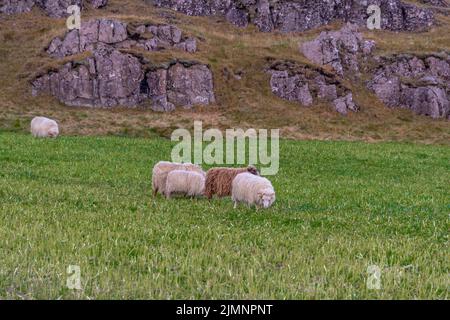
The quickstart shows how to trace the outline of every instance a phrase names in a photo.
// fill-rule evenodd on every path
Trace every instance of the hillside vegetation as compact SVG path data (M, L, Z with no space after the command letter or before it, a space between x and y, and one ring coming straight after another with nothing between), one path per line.
M32 97L30 83L38 74L55 69L70 59L81 60L90 54L86 52L75 57L53 60L44 51L54 36L61 36L66 32L65 19L51 19L35 8L29 13L8 16L2 15L0 21L0 130L24 132L28 130L30 118L37 115L46 115L59 121L63 135L98 135L167 136L177 127L191 128L194 120L203 120L205 127L229 128L233 127L280 128L283 137L297 139L386 141L410 141L428 143L448 144L450 140L450 122L444 119L436 120L413 114L410 110L389 109L367 90L364 83L348 83L354 94L355 101L361 106L361 111L344 117L340 115L327 105L317 104L310 108L305 108L277 97L271 92L269 84L270 77L265 71L269 61L276 59L287 59L307 64L311 64L299 51L299 44L314 38L322 31L341 27L338 23L307 32L284 34L278 32L260 33L254 25L241 30L219 17L191 17L168 10L154 8L143 1L120 0L110 0L108 6L100 10L88 9L82 12L82 19L106 17L128 22L149 22L174 24L187 33L198 38L199 51L194 54L173 50L148 52L133 48L132 52L146 58L156 65L176 58L197 61L211 65L213 72L217 104L187 110L179 109L170 113L159 113L143 108L132 109L116 108L111 110L67 107L58 102L55 98L47 96ZM364 32L365 38L377 40L376 54L441 52L450 50L450 17L440 14L436 16L439 23L426 33L400 33L385 31Z

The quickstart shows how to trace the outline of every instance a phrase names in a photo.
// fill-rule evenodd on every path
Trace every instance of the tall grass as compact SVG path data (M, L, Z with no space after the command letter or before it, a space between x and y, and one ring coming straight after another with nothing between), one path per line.
M208 201L179 199L170 201L151 197L151 168L158 161L170 157L171 141L158 138L148 139L81 137L65 137L55 140L36 140L22 134L2 133L0 140L0 298L22 299L55 298L75 299L126 298L147 299L234 298L289 299L321 298L364 299L379 298L394 299L448 299L448 272L450 149L445 147L395 143L369 144L351 142L281 141L281 170L277 176L270 177L277 192L277 202L273 208L259 212L242 206L234 210L230 199ZM80 265L82 290L69 290L66 285L68 265ZM382 271L381 290L368 290L368 268L376 264Z

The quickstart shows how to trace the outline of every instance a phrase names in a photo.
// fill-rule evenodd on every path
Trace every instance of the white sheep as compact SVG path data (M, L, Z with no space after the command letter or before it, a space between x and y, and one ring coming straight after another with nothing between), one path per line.
M31 122L31 132L34 137L45 138L49 137L54 138L56 138L59 134L59 130L57 122L51 119L50 119L43 117L35 117Z
M236 209L239 202L243 202L248 204L249 206L256 205L256 208L269 208L274 203L276 198L274 189L271 183L268 179L248 173L241 173L233 180L232 185L232 199L234 203L234 208Z
M164 195L166 188L166 183L168 174L172 171L177 170L190 171L199 173L204 175L204 172L200 166L189 163L175 163L163 161L157 163L153 169L152 182L153 195L156 196L158 192Z
M172 194L182 194L189 197L203 196L205 188L206 175L201 173L191 171L180 170L176 170L169 172L167 178L165 195L169 200Z

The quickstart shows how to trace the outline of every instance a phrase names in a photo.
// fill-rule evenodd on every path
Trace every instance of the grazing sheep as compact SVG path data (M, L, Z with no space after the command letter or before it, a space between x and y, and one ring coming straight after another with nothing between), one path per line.
M211 169L207 172L205 190L205 194L208 199L210 199L215 195L222 197L231 196L232 182L235 177L239 174L246 172L255 175L259 176L258 170L254 166L250 166L246 168L215 168Z
M59 130L57 122L53 120L43 117L35 117L31 122L31 132L34 137L45 138L49 137L54 138L56 138L59 134Z
M171 195L175 193L184 195L190 197L202 196L204 194L205 184L205 175L197 172L180 170L175 170L170 172L169 171L167 178L165 196L166 194L167 199L170 199Z
M248 173L241 173L233 180L232 185L232 199L235 204L234 207L236 209L239 202L243 202L248 204L250 206L255 204L257 208L269 208L275 201L275 192L273 187L271 183L268 179Z
M200 166L189 163L176 163L161 161L153 167L152 184L153 194L155 197L159 191L163 196L166 190L166 185L167 177L170 172L174 170L180 170L197 172L201 174L205 174Z

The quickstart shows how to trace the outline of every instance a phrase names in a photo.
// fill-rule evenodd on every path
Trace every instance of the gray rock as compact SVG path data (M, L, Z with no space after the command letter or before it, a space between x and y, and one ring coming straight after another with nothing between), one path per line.
M35 4L35 0L0 0L0 13L4 13L9 15L14 14L22 13L31 11Z
M342 84L336 77L321 70L289 61L279 61L272 64L267 70L271 75L270 84L272 92L279 97L285 100L297 102L301 105L306 107L323 100L333 103L335 110L342 114L347 114L349 110L355 112L359 109L353 101L353 97L351 91Z
M263 32L270 32L274 30L275 28L274 23L272 19L272 13L271 13L269 0L259 0L261 1L257 1L256 8L256 15L254 20L254 24Z
M334 101L338 98L337 94L337 90L336 85L333 84L329 85L324 84L319 86L318 98L321 99L323 99L329 101Z
M74 30L79 33L79 37L80 45L79 43L80 52L90 50L90 51L94 50L95 46L99 41L99 32L100 20L90 20L86 21L82 21L80 30Z
M396 55L388 57L380 57L380 65L373 71L374 75L367 85L378 97L382 101L388 106L394 108L406 108L411 110L420 115L426 115L435 118L448 118L450 115L450 55L446 54L434 55L422 57L409 55Z
M338 31L328 32L322 32L318 38L312 41L303 43L300 49L306 58L322 66L329 66L333 68L338 75L342 76L346 73L353 76L358 74L360 70L358 59L360 55L370 55L374 47L374 42L364 41L356 25L348 24Z
M69 16L67 12L67 8L72 5L78 5L81 9L83 6L83 1L81 0L35 0L37 6L38 6L45 11L47 15L51 17L58 18Z
M78 30L72 30L67 33L65 38L62 40L59 38L54 38L51 42L47 50L47 51L51 56L61 58L70 55L76 54L80 52L80 39L79 35Z
M153 0L150 2L159 7L169 8L190 15L199 15L203 16L214 15L224 15L230 22L242 27L246 26L249 21L258 26L261 31L266 32L277 30L284 32L300 32L326 25L336 20L355 23L364 27L368 18L367 7L372 4L379 5L382 13L382 19L381 28L396 31L424 31L434 23L434 16L432 10L405 3L399 0L367 0L361 1L339 0L230 0L223 1L217 0L206 1L202 0Z
M68 16L67 9L70 5L78 5L82 9L84 6L85 2L90 2L94 8L98 8L106 6L109 0L0 0L0 13L13 14L28 12L36 5L37 6L44 10L46 14L52 17L57 18Z
M207 105L215 102L215 98L213 88L213 81L212 74L208 67L203 65L198 64L190 66L186 66L178 62L165 69L159 69L153 70L147 73L147 80L149 91L149 97L151 101L153 110L158 111L171 111L175 109L175 106L181 106L187 108L197 105Z
M446 0L420 0L422 3L445 8L450 7L450 3Z
M427 65L429 69L429 73L434 76L442 79L448 81L450 81L450 60L448 59L446 60L435 57L430 57L425 60L425 64Z
M228 11L225 16L227 20L237 26L242 27L247 27L248 25L248 21L249 17L248 12L242 9L237 8L236 6L232 6Z
M194 105L207 105L215 102L215 97L213 91L213 78L211 72L207 66L199 64L187 67L180 63L176 63L167 70L167 87L168 85L167 95L168 101L178 106L191 107Z
M47 53L54 57L60 58L86 51L91 51L103 47L108 46L112 48L128 48L139 47L151 51L156 51L171 47L179 48L191 53L196 52L197 48L197 43L195 38L184 36L181 30L174 26L168 25L145 25L131 26L116 20L100 19L94 20L82 21L81 29L67 32L65 36L61 38L54 38L50 43L47 49Z
M400 85L400 81L398 77L393 77L388 79L384 79L373 84L371 88L375 93L380 100L387 106L392 107L398 106L400 103L400 98L401 100L400 93L401 90Z
M80 62L71 62L66 64L57 71L53 71L39 77L32 82L32 95L44 93L52 95L65 104L71 106L78 106L106 108L117 106L135 107L148 100L155 111L171 111L177 106L189 108L195 105L207 105L215 102L213 79L212 73L208 66L195 63L186 63L176 62L164 67L160 67L150 70L135 56L122 53L110 47L96 48L92 56Z
M155 111L166 112L172 111L175 109L175 105L168 101L167 88L168 90L167 77L168 73L166 69L156 69L158 70L151 71L147 73L147 83L149 90L149 97L151 100L152 109Z
M102 19L99 23L98 41L107 44L113 44L121 42L127 39L128 36L126 24L118 21Z
M32 85L32 93L35 95L41 93L47 93L54 96L63 103L70 106L105 107L111 107L119 105L131 107L137 105L143 100L140 91L140 86L144 76L143 67L137 58L131 55L121 53L115 50L106 49L102 49L95 52L93 57L87 59L81 63L67 63L59 70L40 77L35 80Z
M358 108L354 102L352 93L348 93L346 96L338 98L333 102L335 107L336 111L343 115L347 115L349 110L354 112L358 111Z
M445 89L438 87L433 87L435 86L412 88L406 86L402 88L402 103L403 101L402 107L407 107L417 114L422 115L429 116L433 118L447 118L450 113L450 103L449 96Z
M106 6L108 4L108 0L90 0L91 5L95 8L100 8Z

